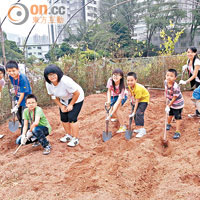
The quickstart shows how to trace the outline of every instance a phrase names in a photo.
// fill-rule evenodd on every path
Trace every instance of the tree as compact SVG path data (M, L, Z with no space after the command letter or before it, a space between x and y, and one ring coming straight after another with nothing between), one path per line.
M24 59L24 57L21 50L17 47L16 42L8 40L7 41L7 37L6 33L4 33L5 43L5 55L7 60L13 60L20 61ZM3 57L2 52L2 48L0 43L0 57Z
M190 39L189 43L192 47L194 39L196 32L200 26L200 0L196 0L196 3L193 4L193 8L191 12L192 16L192 19L190 25L191 23L190 28Z

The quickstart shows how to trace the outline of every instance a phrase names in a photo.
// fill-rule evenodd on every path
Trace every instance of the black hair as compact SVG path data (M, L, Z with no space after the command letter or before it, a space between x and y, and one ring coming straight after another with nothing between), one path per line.
M26 96L25 100L27 101L29 99L35 99L36 103L37 101L37 99L35 95L34 94L30 94Z
M0 65L0 70L3 74L5 77L5 71L4 67Z
M174 74L176 78L178 74L176 70L171 68L166 71L169 72L174 73Z
M121 74L119 75L123 78L120 79L119 89L121 94L122 89L125 89L124 80L124 75L122 70L118 68L114 70L113 69L112 75L115 74ZM114 89L114 91L116 91L115 84L115 83L112 78L112 85Z
M44 77L47 83L48 82L50 85L51 83L51 82L48 78L48 74L53 73L57 74L58 78L58 82L60 82L60 81L63 76L63 71L57 66L53 64L51 64L47 66L44 71Z
M197 53L197 48L195 47L190 47L186 49L189 50L190 49L193 53ZM193 59L192 64L193 70L194 68L194 63L196 59L197 57L198 59L198 55L196 54ZM191 60L188 60L188 66L190 61Z
M5 68L6 66L6 70L9 69L10 69L14 68L19 69L17 62L13 60L11 60L7 62Z
M136 81L137 79L137 74L134 72L130 72L126 75L129 76L133 76Z

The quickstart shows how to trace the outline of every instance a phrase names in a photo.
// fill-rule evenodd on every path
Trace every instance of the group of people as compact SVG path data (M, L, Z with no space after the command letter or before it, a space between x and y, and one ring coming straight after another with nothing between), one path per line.
M16 113L18 119L21 125L21 135L17 138L16 143L19 145L23 145L31 143L34 147L40 145L44 148L43 154L45 155L49 154L51 150L51 146L47 138L52 129L41 107L37 106L37 97L32 92L29 81L25 74L20 73L17 62L10 60L5 67L0 66L0 99L1 97L1 91L5 84L4 75L5 77L5 71L8 75L13 88L9 91L15 102L15 106L11 109L11 113ZM129 117L134 118L136 129L134 129L137 138L141 138L146 134L146 130L144 127L144 114L150 99L150 95L147 89L142 85L137 82L137 75L134 71L127 74L127 89L125 86L124 79L124 72L120 69L115 69L112 74L107 83L107 100L104 105L111 107L109 114L105 120L118 121L120 125L116 133L121 133L126 131L125 121L121 111L125 102L129 98L131 102L131 111ZM78 116L82 107L84 99L84 90L73 79L63 74L63 72L58 66L51 64L44 69L44 78L46 82L47 91L53 101L58 105L60 114L60 119L66 134L59 140L62 142L67 142L67 146L74 147L79 144L79 133ZM174 116L176 122L176 129L173 138L177 139L181 136L180 129L182 110L184 106L184 101L183 96L180 90L180 85L189 83L190 81L192 88L195 84L196 88L193 94L193 98L196 100L200 99L200 61L197 55L197 50L195 47L187 48L188 63L182 68L183 72L188 71L189 78L185 81L181 79L178 85L175 81L177 77L177 71L174 69L169 69L166 73L165 88L166 102L166 106L165 110L168 116L168 122L166 126L166 130L170 130L171 126L171 122ZM196 113L188 117L200 117L200 111L197 106ZM0 138L4 137L0 134Z
M50 134L52 128L51 127L41 107L37 106L37 98L32 92L29 81L25 74L20 73L19 68L17 62L11 60L6 64L5 69L1 65L0 70L3 74L2 76L0 73L0 78L1 89L5 84L4 78L5 74L5 70L9 77L11 83L13 87L9 92L13 98L15 102L15 106L11 109L11 113L16 113L18 119L21 125L21 135L17 138L16 143L19 145L23 145L33 143L33 147L40 145L44 148L43 154L45 155L49 154L51 150L51 146L49 142L46 137ZM66 135L59 140L62 142L67 142L67 146L73 147L79 144L79 128L77 120L79 114L83 104L84 98L84 93L82 88L74 81L69 77L63 74L62 70L58 66L54 65L50 65L45 68L44 73L44 77L46 81L46 86L48 94L51 95L52 100L59 106L60 114L60 118L62 122Z

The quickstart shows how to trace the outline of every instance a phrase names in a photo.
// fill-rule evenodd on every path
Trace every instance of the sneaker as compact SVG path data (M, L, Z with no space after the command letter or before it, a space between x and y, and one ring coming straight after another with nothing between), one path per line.
M179 132L175 132L174 137L173 135L173 139L179 139L180 137L180 133Z
M0 135L0 139L4 137L4 135Z
M70 141L73 137L71 135L67 134L63 137L59 139L61 140L60 141L65 143Z
M39 141L35 142L32 144L32 147L36 147L40 145Z
M74 147L79 144L79 139L74 137L72 137L71 141L67 143L68 146L73 147Z
M146 136L146 132L145 128L141 128L140 130L139 128L139 132L136 136L136 138L140 138L144 136L145 134Z
M126 126L120 126L119 130L115 133L122 133L126 131Z
M48 155L50 153L51 147L52 146L48 145L44 148L43 155Z
M116 122L118 120L115 118L111 118L111 122Z
M191 118L200 118L200 115L198 114L188 114L188 117Z
M168 124L166 126L166 130L170 130L171 126L172 125Z
M134 129L133 132L138 133L139 133L140 129Z

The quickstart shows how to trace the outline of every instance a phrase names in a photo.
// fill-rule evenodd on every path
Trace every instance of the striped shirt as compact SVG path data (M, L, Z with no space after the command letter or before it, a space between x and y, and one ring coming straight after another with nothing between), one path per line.
M180 109L184 107L184 101L182 93L181 93L179 85L175 82L174 82L173 86L169 88L167 85L167 81L165 79L164 85L165 83L165 92L166 98L170 101L174 98L172 97L177 97L176 99L171 106L171 108L176 109Z

